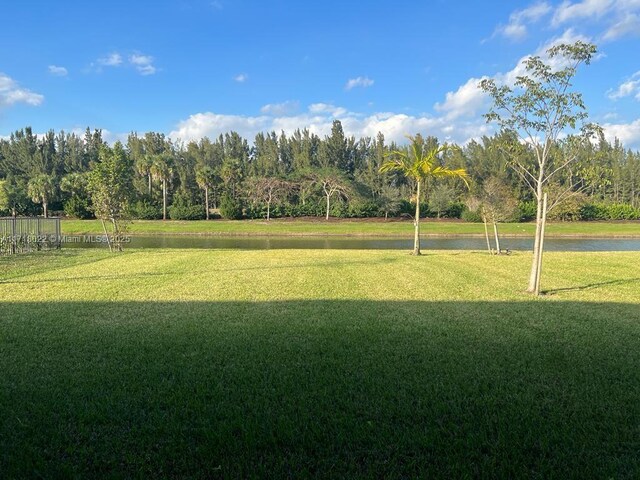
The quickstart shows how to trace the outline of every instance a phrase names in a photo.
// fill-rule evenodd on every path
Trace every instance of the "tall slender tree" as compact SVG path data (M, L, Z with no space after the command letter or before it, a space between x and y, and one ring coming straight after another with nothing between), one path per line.
M530 189L537 203L536 216L536 227L531 271L527 291L539 295L543 248L544 224L548 209L559 203L567 195L571 195L576 186L570 171L577 159L579 148L599 130L597 126L587 122L588 115L581 94L572 90L572 82L581 64L589 64L597 50L595 45L579 41L573 44L557 44L547 50L545 59L534 55L524 61L525 74L517 77L514 85L498 85L494 79L484 79L478 86L492 97L493 106L485 116L488 122L496 122L503 132L516 136L521 141L512 143L504 148L511 159L511 166ZM566 173L563 192L545 209L544 202L548 185ZM562 151L558 149L558 140L565 135L567 148ZM530 149L534 155L522 155L522 150Z

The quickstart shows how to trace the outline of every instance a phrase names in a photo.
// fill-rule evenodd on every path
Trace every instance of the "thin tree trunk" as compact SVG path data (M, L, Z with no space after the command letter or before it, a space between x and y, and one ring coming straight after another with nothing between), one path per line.
M150 172L148 175L148 193L150 197L152 193L152 176Z
M329 220L330 198L330 195L328 194L326 194L326 220Z
M491 256L492 252L489 235L486 217L484 214L482 217L483 219L485 234L488 252Z
M116 221L113 217L111 220L112 221L114 236L114 246L116 251L120 252L123 250L120 236L120 232Z
M43 208L44 218L48 218L48 204L45 200L43 203Z
M167 219L166 213L167 209L167 195L166 180L163 180L162 183L163 203L163 220Z
M104 233L107 241L108 247L110 252L113 252L111 243L109 237L104 220L105 219L101 218L101 221Z
M496 254L499 255L500 255L501 251L498 231L497 223L494 219L493 223L494 233L496 244Z
M209 187L205 186L205 202L206 216L206 220L209 220L209 195L208 188Z
M543 200L543 210L541 230L540 246L539 251L538 259L537 274L535 290L535 295L540 295L541 272L542 268L542 260L544 248L544 236L546 224L547 200L548 194L545 192Z
M421 255L420 244L420 195L421 183L419 180L417 183L416 206L415 219L414 224L415 228L414 235L414 246L413 255Z
M536 228L534 240L534 244L532 264L527 292L531 293L535 292L537 273L539 259L540 245L542 221L542 194L541 187L538 188L536 223Z
M267 202L267 219L266 217L267 222L270 221L270 204L271 203Z

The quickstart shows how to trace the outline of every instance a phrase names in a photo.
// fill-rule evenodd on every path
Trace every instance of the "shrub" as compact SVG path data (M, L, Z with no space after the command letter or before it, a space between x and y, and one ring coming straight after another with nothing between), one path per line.
M159 205L151 203L145 200L143 201L139 201L134 204L131 209L131 214L133 218L144 220L154 220L162 218L162 209Z
M453 218L460 219L462 215L466 208L464 204L460 202L454 202L449 204L449 205L445 210L442 215L447 218Z
M532 201L528 201L524 202L519 202L516 216L517 214L517 220L521 222L525 222L533 220L536 218L537 206L536 202Z
M554 221L575 221L581 219L581 209L587 200L583 193L578 193L568 197L549 212L548 219Z
M64 207L64 212L66 216L72 217L80 219L88 219L94 217L89 207L89 202L86 198L82 198L76 195L74 195L65 202Z
M465 208L462 212L461 217L462 220L466 222L473 223L480 223L483 221L481 216L477 211L473 211Z
M615 203L607 206L608 218L612 220L636 220L640 219L640 209L635 208L628 204Z
M351 218L366 218L377 217L379 214L379 209L378 205L374 202L370 201L355 201L350 203L347 212L347 216Z
M203 205L185 204L174 205L169 208L169 217L173 220L201 220L205 218L205 213Z
M227 194L224 194L220 201L220 213L224 219L228 219L237 220L242 218L243 214L242 204L240 200L235 199Z
M580 209L580 219L585 221L602 220L636 220L640 219L640 209L634 207L628 204L616 203L609 204L603 203L590 203L583 205Z

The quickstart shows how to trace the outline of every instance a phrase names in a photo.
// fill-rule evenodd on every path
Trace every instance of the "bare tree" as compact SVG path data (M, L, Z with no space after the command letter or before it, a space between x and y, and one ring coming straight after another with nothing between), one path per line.
M498 230L498 223L512 219L515 213L517 206L517 202L515 197L507 185L497 177L491 177L483 183L482 194L482 208L484 216L492 222L496 246L495 254L500 255L502 251L500 246L500 242Z
M294 186L291 183L281 179L273 177L252 177L247 181L246 188L246 192L249 199L252 203L266 205L267 209L266 216L266 220L270 221L271 208L272 204L284 201L291 192Z
M326 213L325 218L329 221L330 213L330 205L331 199L335 197L338 198L348 199L351 192L350 182L339 170L332 168L324 168L313 171L310 175L311 180L314 185L319 186L322 190L326 200Z

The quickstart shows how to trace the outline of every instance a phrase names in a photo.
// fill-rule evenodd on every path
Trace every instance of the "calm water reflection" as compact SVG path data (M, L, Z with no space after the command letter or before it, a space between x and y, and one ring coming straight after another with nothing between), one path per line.
M184 248L207 249L387 249L408 250L412 249L412 239L359 237L272 237L226 236L222 237L210 236L163 236L132 236L127 248ZM589 239L545 238L545 249L549 251L640 251L640 239ZM484 238L442 238L422 239L422 247L427 250L482 250L487 247ZM518 250L531 250L534 242L531 238L506 238L501 238L501 247L505 249ZM76 240L63 243L64 248L106 248L106 244L85 242L80 235Z

